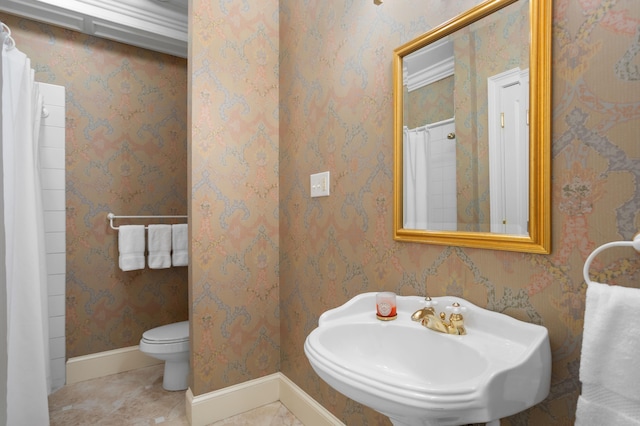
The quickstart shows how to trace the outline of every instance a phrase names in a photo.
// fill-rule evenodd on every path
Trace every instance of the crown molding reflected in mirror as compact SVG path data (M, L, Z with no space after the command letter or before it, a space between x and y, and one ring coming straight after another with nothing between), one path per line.
M487 0L396 49L393 57L394 105L394 238L399 241L546 254L550 252L550 199L551 183L550 179L551 145L550 139L551 81L551 0ZM520 130L524 140L528 137L528 149L524 149L524 168L528 168L528 178L525 170L523 177L524 190L517 189L515 193L529 193L523 197L522 222L517 228L505 228L496 232L500 227L490 223L475 225L459 224L461 213L454 207L455 224L450 225L454 230L445 225L432 226L429 222L407 220L407 212L412 209L405 207L405 168L415 171L415 164L405 167L404 140L406 122L405 109L407 59L408 55L418 56L417 51L442 44L445 40L460 35L455 31L466 30L485 18L491 19L508 6L518 7L518 2L529 11L529 35L528 72L516 73L529 87L519 91L520 100L528 97L528 113L525 105L523 115L528 121L528 129ZM457 139L459 129L445 131L449 139ZM432 118L426 122L440 124L454 119ZM456 195L462 191L460 182L454 182ZM507 197L504 202L507 206L514 203ZM462 181L467 176L454 178ZM456 140L452 143L457 146L461 143ZM468 230L472 226L479 230ZM422 223L428 223L422 230ZM431 129L432 124L424 127ZM452 111L459 111L455 106ZM489 216L485 211L482 216Z

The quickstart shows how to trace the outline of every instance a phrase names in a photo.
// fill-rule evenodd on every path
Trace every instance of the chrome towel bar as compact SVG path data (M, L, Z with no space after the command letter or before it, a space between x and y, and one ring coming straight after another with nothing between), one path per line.
M119 227L113 225L113 221L117 219L175 219L173 218L180 219L185 219L189 217L186 215L116 215L112 213L107 213L107 219L109 222L111 228L115 230L119 230ZM145 229L148 229L148 226L145 226Z

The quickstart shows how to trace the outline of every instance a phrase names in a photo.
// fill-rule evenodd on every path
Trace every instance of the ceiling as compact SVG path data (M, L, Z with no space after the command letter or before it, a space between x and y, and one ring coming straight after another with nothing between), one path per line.
M188 28L188 0L2 0L0 11L5 12L88 34L185 58L187 57Z

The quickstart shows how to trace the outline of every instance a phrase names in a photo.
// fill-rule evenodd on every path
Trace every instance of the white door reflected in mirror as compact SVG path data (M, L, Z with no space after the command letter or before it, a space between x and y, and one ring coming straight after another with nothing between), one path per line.
M491 232L495 233L519 235L528 235L529 191L528 179L529 173L529 128L528 124L529 86L529 70L516 68L488 78L488 91L490 194L490 214Z

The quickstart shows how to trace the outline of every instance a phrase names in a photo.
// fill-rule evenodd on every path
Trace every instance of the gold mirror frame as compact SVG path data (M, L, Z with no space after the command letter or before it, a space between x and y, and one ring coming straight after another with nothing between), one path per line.
M518 0L486 0L473 8L394 50L393 67L394 105L394 239L399 241L546 254L550 253L551 222L550 217L550 199L551 185L550 174L551 152L550 122L551 100L551 49L552 13L551 0L530 0L530 51L529 160L529 236L501 234L486 232L436 231L409 229L403 227L403 57L513 3Z

